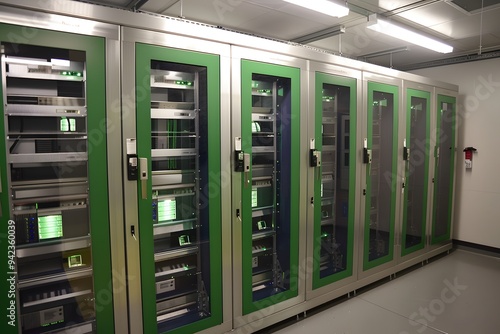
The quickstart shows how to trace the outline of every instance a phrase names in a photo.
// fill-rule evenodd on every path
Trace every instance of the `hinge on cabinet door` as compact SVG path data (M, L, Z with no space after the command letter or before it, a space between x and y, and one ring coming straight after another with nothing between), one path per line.
M203 280L201 280L200 286L198 294L198 311L202 317L210 314L209 302L209 298L207 293L206 290L205 285Z
M366 196L366 189L363 189L363 196Z

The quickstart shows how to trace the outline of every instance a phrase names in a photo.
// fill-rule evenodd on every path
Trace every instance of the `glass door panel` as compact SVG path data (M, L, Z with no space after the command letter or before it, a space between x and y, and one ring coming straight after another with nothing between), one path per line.
M354 173L350 170L355 167L355 155L350 155L350 152L355 152L355 141L350 141L350 135L355 139L356 127L356 80L338 77L316 72L316 115L315 119L316 137L316 149L322 152L321 167L315 169L315 198L320 199L315 201L314 209L315 213L314 244L314 265L313 288L317 288L352 275L353 239L354 209Z
M427 211L427 187L429 159L430 115L429 109L430 93L411 89L407 89L407 93L406 136L403 157L405 161L406 184L403 205L404 205L403 212L402 254L403 256L424 248L425 244L425 234Z
M299 98L299 69L265 64L242 60L242 150L250 154L251 162L250 171L242 174L243 274L243 313L246 314L297 295L298 227L298 187L299 183L298 144Z
M432 244L439 243L450 239L452 210L453 204L453 187L454 173L455 149L455 118L456 98L442 95L438 95L437 132L437 141L435 149L436 164L435 169L433 207Z
M138 189L140 214L139 218L144 328L147 333L161 333L169 331L194 332L221 323L220 206L220 181L216 175L220 175L220 135L218 57L137 44L137 86L146 85L147 89L143 99L138 98L137 113L137 143L139 156L149 162L147 168L148 180L140 180Z
M107 300L107 306L100 303L99 291L109 291L111 279L111 263L110 259L106 148L106 133L101 130L107 126L101 122L106 119L104 79L105 48L103 39L33 29L39 38L31 44L8 43L9 36L22 33L22 27L0 25L0 36L2 51L2 104L1 130L4 145L0 152L2 159L2 214L9 217L9 231L15 244L10 269L17 290L10 295L10 302L16 309L17 315L11 325L18 328L20 333L45 333L63 330L86 333L113 332L113 312L111 295Z
M365 217L365 233L364 270L369 269L393 260L395 211L397 156L398 94L398 87L368 82L368 137L365 144L365 161L368 165L367 172L367 179Z

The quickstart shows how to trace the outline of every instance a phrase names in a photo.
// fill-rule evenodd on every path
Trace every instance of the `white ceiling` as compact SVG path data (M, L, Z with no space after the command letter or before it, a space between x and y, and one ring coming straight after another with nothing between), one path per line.
M368 61L379 65L403 69L407 69L420 63L458 56L478 54L481 40L482 53L500 50L500 0L346 0L351 9L350 14L340 19L305 9L280 0L92 0L92 2L177 17L181 16L187 19L281 40L292 40L299 37L339 25L343 25L347 28L344 34L327 38L310 43L310 45L343 55ZM443 55L412 44L376 33L366 28L368 14L376 13L425 33L453 46L455 51L451 54ZM364 58L364 55L406 47L410 50L381 56ZM469 12L459 6L474 9ZM480 10L483 1L485 8Z

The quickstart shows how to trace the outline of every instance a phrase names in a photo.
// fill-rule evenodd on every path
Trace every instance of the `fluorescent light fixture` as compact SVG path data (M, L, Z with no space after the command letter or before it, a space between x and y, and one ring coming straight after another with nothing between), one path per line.
M284 0L284 1L316 11L331 16L340 18L349 15L349 7L342 5L326 0Z
M376 14L369 15L369 22L367 27L370 29L405 41L437 52L444 53L449 53L453 51L453 47L433 39L394 24L383 19L378 18Z

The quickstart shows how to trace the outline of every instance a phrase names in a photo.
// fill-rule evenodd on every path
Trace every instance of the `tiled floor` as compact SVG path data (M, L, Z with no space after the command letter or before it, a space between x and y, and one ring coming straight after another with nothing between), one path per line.
M341 334L431 334L439 333L460 334L500 334L500 258L486 256L462 250L457 250L420 268L414 270L375 288L369 290L336 305L279 329L269 329L268 333L291 334L314 334L318 333Z

